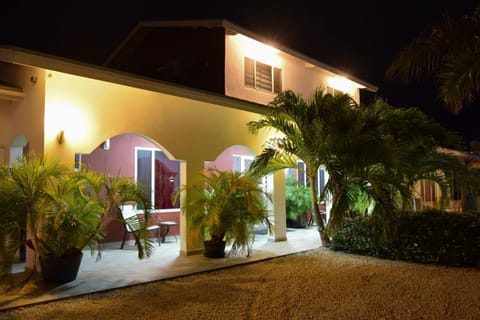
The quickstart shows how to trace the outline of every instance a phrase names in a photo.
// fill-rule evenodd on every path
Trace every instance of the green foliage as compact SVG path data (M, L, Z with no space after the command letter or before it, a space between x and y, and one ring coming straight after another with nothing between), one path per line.
M232 243L232 247L240 251L250 249L254 240L254 224L263 223L270 229L270 223L265 204L265 197L267 196L260 186L258 177L248 171L244 173L211 169L201 173L197 181L188 185L184 185L174 193L172 201L176 202L182 192L186 192L186 199L182 201L182 212L186 214L189 221L195 226L205 231L213 241L224 241Z
M291 175L287 175L286 180L286 211L287 219L295 220L299 217L304 215L307 210L312 211L313 208L311 200L311 192L310 188L302 185L299 185L297 180L293 177Z
M111 177L88 170L78 172L57 161L49 161L43 157L34 154L23 158L11 168L5 165L0 165L0 276L9 275L16 252L25 244L40 256L51 255L59 257L77 253L89 246L92 252L96 246L100 258L101 250L101 241L104 237L103 222L107 216L118 218L118 206L127 201L139 202L149 209L148 201L142 192L131 179L120 177ZM136 236L138 250L140 259L151 254L152 245L145 226ZM149 213L147 209L145 215L148 222Z
M351 253L374 256L378 256L377 249L377 245L380 234L378 229L370 222L368 218L359 216L357 217L345 220L341 228L337 230L332 238L331 249Z
M384 240L392 236L395 232L394 220L399 211L411 209L412 189L418 181L425 179L435 182L441 187L442 195L447 195L450 188L451 177L461 178L466 176L462 164L453 156L441 151L440 147L461 146L461 140L458 136L448 131L416 109L393 108L380 98L369 106L358 106L353 99L346 94L327 95L321 88L316 90L310 99L305 99L291 91L285 91L278 95L270 105L271 109L262 119L248 124L250 130L255 133L264 128L272 128L282 133L282 137L270 139L261 153L252 164L252 168L262 171L269 167L280 169L297 165L292 157L302 159L306 164L310 181L316 181L317 168L322 165L328 173L329 178L321 197L331 196L332 203L328 225L324 227L318 206L316 187L314 183L309 186L315 191L311 193L315 214L323 240L328 243L327 232L330 236L341 226L345 218L353 214L367 214L372 216L372 221L380 229ZM279 164L285 159L283 167Z
M447 17L438 24L432 26L428 32L424 32L401 50L396 58L388 68L386 74L387 78L394 80L407 81L433 80L434 84L438 87L439 95L446 106L450 107L451 111L457 114L463 106L476 100L480 90L480 68L478 63L479 51L479 44L478 31L480 27L480 7L477 7L474 12L457 19Z
M361 217L347 220L335 234L332 240L331 249L386 258L404 260L425 263L434 263L453 266L477 266L480 262L480 213L452 213L436 210L430 210L422 212L404 212L398 216L396 223L397 233L394 239L389 242L382 242L379 229L367 218Z
M311 199L322 242L328 246L329 239L325 231L325 227L318 204L316 185L315 184L317 171L321 164L325 165L338 154L334 150L337 145L343 141L345 137L344 133L351 125L350 110L359 108L352 97L347 94L332 95L325 92L324 88L318 88L307 100L290 90L285 91L276 96L274 100L270 103L268 112L262 119L248 123L249 130L253 133L257 133L262 129L273 129L282 133L282 137L277 137L269 139L261 154L257 156L251 168L260 172L269 171L264 168L272 167L276 170L296 167L295 158L303 160L308 169L307 174L312 187Z

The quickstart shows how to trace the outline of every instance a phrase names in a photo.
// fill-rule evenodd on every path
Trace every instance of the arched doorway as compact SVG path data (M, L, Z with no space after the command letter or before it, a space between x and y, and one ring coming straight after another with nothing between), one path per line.
M214 161L205 162L205 169L214 168L225 171L230 171L243 172L247 170L255 159L256 154L248 147L240 145L235 145L227 148L220 153ZM273 176L270 175L265 177L259 182L266 194L265 201L265 205L270 212L269 219L273 224L275 219L273 212L273 205L271 196L273 193ZM267 226L263 225L255 225L255 231L256 245L260 241L266 241L273 235L269 234Z
M76 169L87 167L98 172L110 175L128 177L134 179L144 190L152 205L150 209L153 217L152 222L160 225L159 241L165 241L172 236L176 242L180 233L180 214L179 203L172 203L171 198L172 194L180 184L180 161L173 159L171 154L154 141L145 137L136 134L128 133L112 137L98 145L90 154L76 154ZM123 247L124 238L127 233L124 225L113 217L105 221L104 227L106 231L105 243L114 248ZM131 212L140 212L144 208L138 208L134 205L126 204L123 210Z

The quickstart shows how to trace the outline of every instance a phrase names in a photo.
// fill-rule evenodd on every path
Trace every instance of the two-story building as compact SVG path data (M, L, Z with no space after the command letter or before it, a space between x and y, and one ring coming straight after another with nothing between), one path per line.
M224 20L203 21L141 22L125 39L101 67L20 48L0 46L0 162L12 163L23 154L33 151L78 167L87 165L98 171L132 177L150 186L150 196L161 219L178 221L178 227L172 231L180 234L180 254L191 254L201 251L201 243L189 237L187 221L179 212L178 205L170 203L169 196L174 188L182 184L188 184L205 166L216 166L223 169L243 170L261 150L264 142L274 133L268 131L255 136L247 130L247 122L259 119L269 102L282 90L289 89L307 96L322 85L332 92L337 90L348 93L359 102L361 90L376 91L376 87L339 70L289 49L269 42L264 38ZM273 238L276 242L286 240L285 215L285 174L278 173L265 182L273 194L272 213L275 223ZM117 241L122 237L118 226L112 220L106 241Z

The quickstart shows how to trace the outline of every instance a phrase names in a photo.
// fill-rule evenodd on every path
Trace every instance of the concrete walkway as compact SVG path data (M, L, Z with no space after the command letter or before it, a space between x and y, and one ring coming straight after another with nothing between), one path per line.
M189 256L179 256L179 245L172 236L167 241L156 248L150 258L145 260L138 260L136 249L133 244L126 245L123 250L117 249L119 245L114 248L103 250L101 260L96 261L96 255L91 256L89 251L85 252L77 279L66 284L46 287L41 281L37 281L36 287L32 289L12 290L7 293L3 292L0 297L0 310L46 302L61 299L151 282L245 264L314 249L320 247L320 239L316 226L304 229L289 229L287 233L287 241L275 242L267 236L257 235L251 257L231 257L220 259L207 258L200 254Z

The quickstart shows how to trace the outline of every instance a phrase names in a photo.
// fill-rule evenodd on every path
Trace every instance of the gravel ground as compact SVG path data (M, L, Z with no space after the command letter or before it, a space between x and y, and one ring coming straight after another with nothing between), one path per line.
M54 320L99 319L210 319L388 319L480 319L480 270L427 265L385 260L336 252L321 248L307 252L223 270L163 281L122 289L7 311L0 313L1 320L30 319Z

